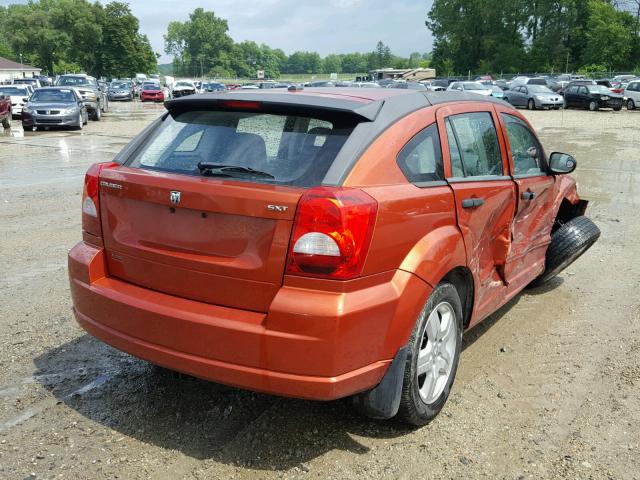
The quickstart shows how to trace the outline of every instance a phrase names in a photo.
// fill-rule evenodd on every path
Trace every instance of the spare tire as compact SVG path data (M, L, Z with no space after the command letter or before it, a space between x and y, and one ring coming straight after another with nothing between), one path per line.
M565 223L552 234L551 241L546 254L545 267L545 271L528 286L532 287L538 287L552 279L589 249L598 239L601 233L598 227L588 218L584 216L578 216Z

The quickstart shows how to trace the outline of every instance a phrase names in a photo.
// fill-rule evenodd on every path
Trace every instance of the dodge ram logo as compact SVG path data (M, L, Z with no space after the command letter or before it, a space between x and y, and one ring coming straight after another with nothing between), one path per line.
M170 202L175 205L177 205L180 203L181 199L181 192L179 191L171 191L170 194Z

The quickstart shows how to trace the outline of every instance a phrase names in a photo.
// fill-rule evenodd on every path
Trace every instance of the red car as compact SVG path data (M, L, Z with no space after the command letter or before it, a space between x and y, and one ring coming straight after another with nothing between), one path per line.
M12 111L11 96L0 93L0 122L5 129L9 129L11 127L12 115Z
M149 101L160 102L164 102L165 98L163 90L159 85L155 84L145 84L141 87L140 98L141 102Z
M69 271L75 315L80 325L94 336L119 349L162 366L213 381L272 394L327 401L350 396L364 413L375 418L398 417L419 426L434 418L448 398L459 360L463 334L533 283L539 285L551 279L593 245L601 232L584 214L588 202L579 198L572 176L577 161L563 152L547 155L530 124L518 111L501 101L472 94L391 89L297 88L230 92L187 97L168 102L168 111L127 146L112 163L93 164L86 174L82 208L83 239L69 252Z

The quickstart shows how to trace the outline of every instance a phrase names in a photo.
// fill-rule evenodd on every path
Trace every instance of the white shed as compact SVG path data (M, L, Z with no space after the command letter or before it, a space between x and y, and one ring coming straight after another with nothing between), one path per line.
M40 75L42 69L31 66L32 65L18 63L2 57L0 57L0 83L10 83L15 78L33 77L35 75Z

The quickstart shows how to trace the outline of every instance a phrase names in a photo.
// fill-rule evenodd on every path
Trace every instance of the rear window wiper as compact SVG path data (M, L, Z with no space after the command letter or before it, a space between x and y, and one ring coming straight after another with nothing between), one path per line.
M272 179L276 179L272 174L247 167L232 165L225 165L208 162L199 162L197 166L201 174L205 176L225 176L232 177L236 176L257 177Z

